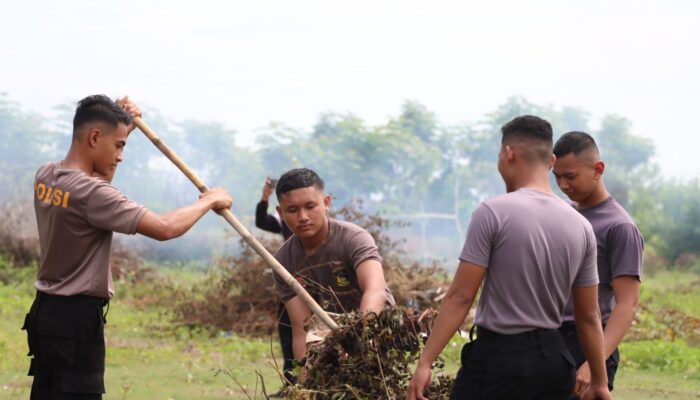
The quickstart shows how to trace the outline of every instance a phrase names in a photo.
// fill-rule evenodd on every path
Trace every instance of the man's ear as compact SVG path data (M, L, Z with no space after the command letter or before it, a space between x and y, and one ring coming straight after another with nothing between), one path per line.
M101 135L102 134L100 130L96 128L93 128L88 131L87 136L88 145L92 148L96 147L98 141Z
M555 154L552 154L551 156L550 163L548 167L549 170L552 170L556 162L557 158Z
M599 180L602 176L604 172L605 168L605 163L601 160L599 160L594 163L594 179Z
M282 218L282 220L284 220L281 206L279 205L277 205L276 208L276 210L280 218Z
M504 151L506 156L506 160L509 162L513 162L515 156L515 152L514 148L509 145L505 145L504 147Z
M329 195L325 195L324 198L324 205L327 212L330 208L331 202L331 196Z

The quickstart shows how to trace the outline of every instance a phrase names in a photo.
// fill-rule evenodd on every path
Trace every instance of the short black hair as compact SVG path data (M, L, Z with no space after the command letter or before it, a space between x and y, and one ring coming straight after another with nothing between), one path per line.
M563 134L557 141L554 147L553 151L556 157L560 158L572 153L577 156L578 156L587 151L594 150L598 153L598 148L596 143L592 136L585 132L579 131L573 131Z
M296 168L298 169L293 169L283 174L278 180L276 188L276 194L278 199L284 194L296 189L299 189L313 186L321 190L324 190L324 182L317 173L310 169L306 168Z
M539 117L530 115L524 115L515 118L501 127L502 136L502 144L513 141L518 142L529 142L524 153L527 159L541 161L547 163L551 159L553 135L551 124L547 121Z
M132 123L132 117L127 113L118 105L108 97L104 95L91 95L79 101L77 105L75 115L73 121L73 140L77 139L78 130L84 124L90 122L105 122L115 127L120 123L127 125Z

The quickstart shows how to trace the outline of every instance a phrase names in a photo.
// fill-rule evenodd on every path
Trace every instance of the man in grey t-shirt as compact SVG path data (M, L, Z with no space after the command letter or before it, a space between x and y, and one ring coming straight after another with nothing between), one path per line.
M608 376L608 385L611 391L619 360L619 354L617 347L634 319L639 297L643 260L643 238L633 220L620 204L609 194L603 181L605 167L594 139L585 132L570 132L563 135L554 146L554 153L557 158L553 171L560 189L574 202L573 207L591 223L597 240L597 264L599 279L599 302L604 330L606 365ZM573 316L573 305L569 301L564 316L564 321L561 330L576 361L578 370L576 394L583 393L590 381L590 371L581 350Z
M113 232L132 234L138 233L160 240L166 240L185 234L207 211L229 208L233 200L220 187L206 192L193 204L159 215L128 199L110 183L117 166L121 162L128 135L134 128L132 117L141 115L137 106L126 98L114 102L104 95L88 96L78 103L73 123L73 139L65 160L43 164L37 171L34 186L34 204L37 221L41 254L38 274L35 284L37 295L25 320L23 329L27 330L31 360L29 375L34 376L30 399L80 398L84 400L101 399L104 392L104 376L105 356L103 307L114 294L109 258Z
M324 309L335 312L354 311L379 313L388 304L394 304L394 300L385 282L382 266L382 260L374 240L368 232L352 223L339 221L328 218L327 213L330 206L330 196L323 194L324 183L314 171L305 168L289 170L279 178L276 189L279 204L276 209L294 234L275 254L278 261L296 278ZM298 361L306 355L306 332L304 328L312 314L307 305L288 286L276 273L275 278L277 291L289 314L292 327L294 356Z
M558 330L567 301L572 294L576 308L575 317L584 338L582 344L591 366L592 376L591 388L586 394L586 399L609 399L604 363L602 331L597 302L596 246L593 230L585 219L552 192L548 175L554 160L552 152L552 131L549 122L533 116L521 116L502 127L502 144L498 162L498 169L506 185L507 194L484 201L473 213L458 268L408 389L408 399L424 399L423 393L430 380L430 367L465 318L481 285L482 291L476 312L477 340L464 346L462 353L462 366L456 376L451 399L567 399L574 390L574 362Z

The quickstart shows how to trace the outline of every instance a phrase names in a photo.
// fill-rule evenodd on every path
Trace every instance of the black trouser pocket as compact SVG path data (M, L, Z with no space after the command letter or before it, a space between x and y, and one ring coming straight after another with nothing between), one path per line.
M462 348L460 358L462 366L464 366L467 362L469 358L469 356L473 348L475 342L473 341L466 343Z
M37 341L36 324L36 316L31 312L26 314L25 318L24 323L21 329L26 331L27 333L28 351L27 356L31 356L37 353L37 346L36 339Z

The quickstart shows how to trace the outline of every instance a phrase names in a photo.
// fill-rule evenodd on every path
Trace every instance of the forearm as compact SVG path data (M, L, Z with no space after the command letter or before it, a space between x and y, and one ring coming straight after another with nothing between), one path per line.
M205 198L203 198L187 206L179 208L171 212L159 215L164 231L164 236L168 239L179 237L189 230L198 220L210 210L212 206L211 201Z
M472 305L473 299L447 294L441 305L438 316L419 361L419 365L424 366L430 366L437 358L467 316L468 312Z
M582 313L575 313L575 322L577 330L578 338L590 368L591 374L591 384L598 384L607 383L607 376L605 366L605 346L602 326L598 309L597 308L593 311L581 316Z
M375 288L371 290L366 290L363 294L360 305L360 311L363 313L374 312L372 313L378 314L382 311L385 306L387 298L386 290L383 288Z
M293 344L292 342L294 358L297 360L301 360L305 357L307 348L306 345L306 334L302 328L301 332L293 331Z
M636 305L623 303L616 305L608 319L604 332L605 352L605 359L609 358L617 347L618 347L624 336L634 320L636 312Z

